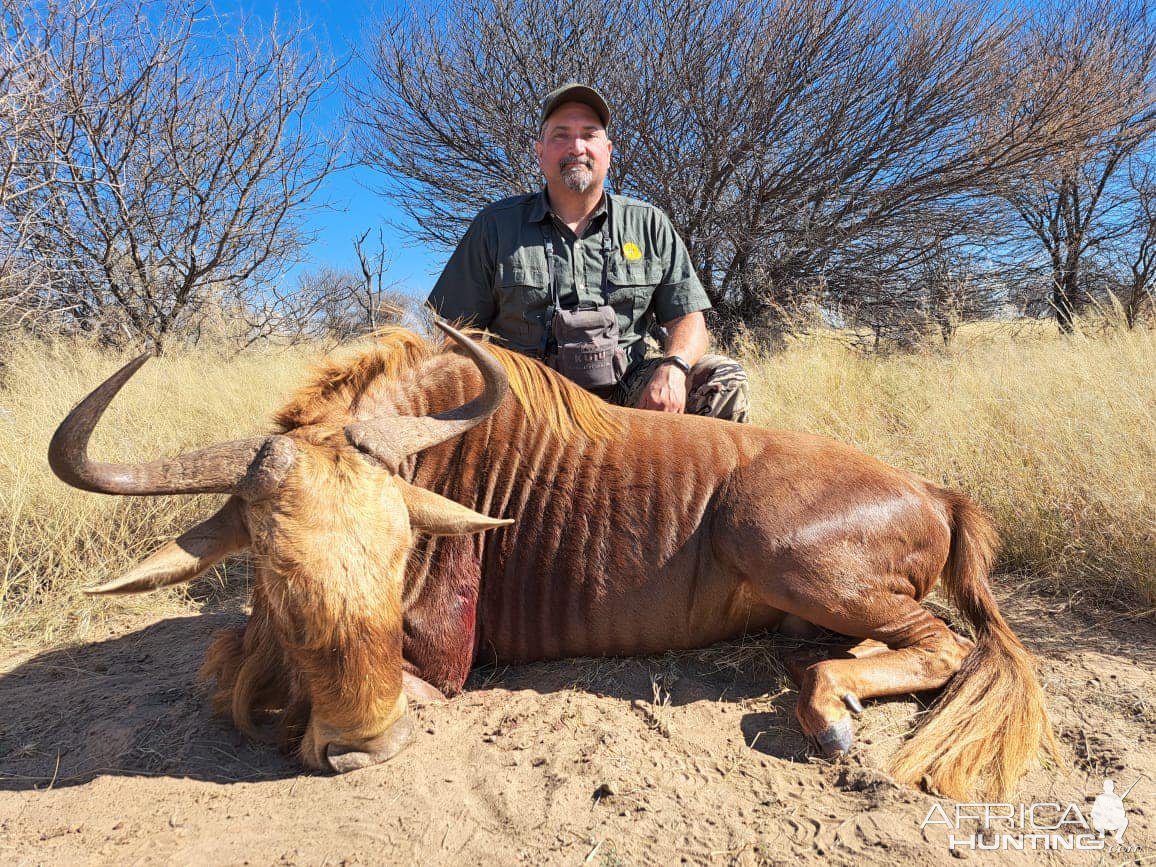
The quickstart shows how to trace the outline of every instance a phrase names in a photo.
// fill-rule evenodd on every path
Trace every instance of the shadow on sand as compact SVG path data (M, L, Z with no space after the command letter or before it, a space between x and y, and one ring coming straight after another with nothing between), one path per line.
M164 620L107 641L48 650L24 660L0 676L0 791L33 790L83 785L100 776L167 776L221 783L271 781L310 772L271 743L253 742L211 715L205 689L196 675L212 632L244 623L244 615L237 610ZM579 689L633 703L643 711L657 703L678 707L696 702L753 701L757 711L745 714L742 725L745 742L768 755L797 759L808 754L808 744L794 722L795 691L786 688L786 672L777 662L776 638L750 637L704 650L642 658L575 659L475 671L465 687L470 691L531 689L540 693Z
M0 790L25 790L82 785L99 776L175 776L222 783L277 779L301 773L301 768L279 753L275 746L251 743L222 721L211 718L204 690L195 677L211 633L244 622L240 613L216 613L165 620L108 641L45 651L0 675Z
M245 622L236 604L230 610L165 620L108 641L45 651L28 658L0 676L0 790L30 790L81 785L99 776L167 776L223 783L279 780L309 772L272 743L253 742L210 714L204 687L197 683L196 674L212 632ZM840 638L804 645L776 636L751 636L705 649L640 658L571 659L517 666L479 668L470 676L466 690L531 690L544 694L578 689L632 703L644 717L665 706L681 707L700 702L734 702L743 705L741 728L746 745L766 755L798 761L813 753L795 718L796 693L787 674L786 660L818 658L837 651ZM1002 595L1011 623L1038 655L1058 660L1079 649L1118 654L1138 662L1151 662L1156 631L1148 621L1116 616L1102 608L1046 610L1055 600L1029 593L1008 605L1006 585ZM429 713L454 713L452 702L444 711L430 708Z

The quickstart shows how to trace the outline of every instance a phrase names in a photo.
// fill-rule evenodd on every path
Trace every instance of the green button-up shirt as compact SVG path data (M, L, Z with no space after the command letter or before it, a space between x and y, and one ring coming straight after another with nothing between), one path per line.
M445 319L469 321L504 338L510 348L536 356L542 348L550 296L547 267L551 267L562 307L612 305L618 317L620 344L632 364L646 356L644 337L653 317L661 323L711 306L683 243L662 210L643 202L607 193L580 238L551 212L545 190L496 202L479 213L463 237L429 296L429 302ZM552 240L553 259L547 263L545 237ZM606 271L606 301L602 292L604 264Z

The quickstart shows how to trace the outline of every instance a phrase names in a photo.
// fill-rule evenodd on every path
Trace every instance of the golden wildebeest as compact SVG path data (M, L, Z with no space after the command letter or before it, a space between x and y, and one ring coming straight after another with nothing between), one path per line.
M231 493L221 510L95 593L139 592L186 580L243 548L254 552L256 576L248 625L215 635L201 671L215 680L214 707L243 731L276 718L308 767L345 771L389 759L411 735L406 696L459 692L473 664L580 656L647 654L703 646L750 631L810 624L866 640L850 658L825 659L801 673L797 716L803 728L829 754L852 747L851 715L863 699L950 686L894 762L895 777L912 784L926 777L946 795L1007 794L1041 746L1056 748L1031 660L998 611L987 584L997 535L969 500L824 437L606 405L535 361L494 346L484 347L446 327L453 340L437 347L402 329L384 334L374 347L347 364L330 363L276 415L282 432L140 465L101 464L87 458L87 442L105 407L146 358L130 363L93 392L61 423L50 448L51 467L70 485L110 494ZM942 574L948 594L977 633L977 644L957 635L919 604Z

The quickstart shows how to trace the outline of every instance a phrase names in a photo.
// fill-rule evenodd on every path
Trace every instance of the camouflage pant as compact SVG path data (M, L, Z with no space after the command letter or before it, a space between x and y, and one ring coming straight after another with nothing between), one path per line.
M707 416L743 423L749 422L748 378L745 371L738 362L725 356L706 354L692 369L689 379L685 413ZM661 362L662 358L647 358L628 371L607 399L612 403L622 406L636 406L645 387Z

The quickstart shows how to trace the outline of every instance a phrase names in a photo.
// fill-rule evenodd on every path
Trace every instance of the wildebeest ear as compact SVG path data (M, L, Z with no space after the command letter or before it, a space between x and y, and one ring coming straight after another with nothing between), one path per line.
M250 544L250 538L241 514L241 500L232 496L225 505L211 517L195 526L174 540L167 543L141 563L120 577L101 585L84 589L85 593L93 595L141 593L190 580L229 555L245 548Z
M460 535L480 532L512 524L514 520L491 518L423 488L409 484L396 476L394 481L406 504L411 525L415 530L435 535Z

